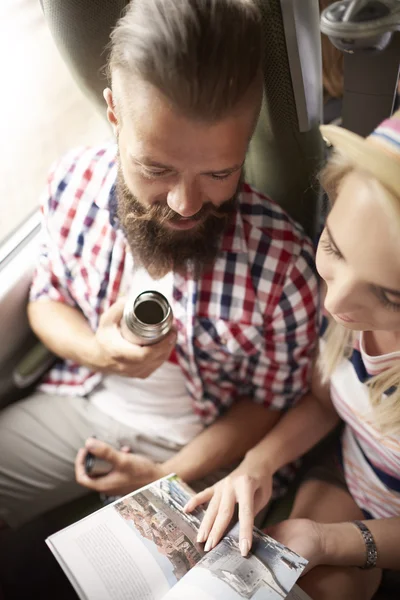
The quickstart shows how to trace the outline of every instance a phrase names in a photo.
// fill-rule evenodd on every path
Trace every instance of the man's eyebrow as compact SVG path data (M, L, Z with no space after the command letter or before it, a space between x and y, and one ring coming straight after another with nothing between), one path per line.
M174 168L170 165L166 165L153 160L150 157L144 156L145 157L133 158L134 162L147 166L152 167L163 169L174 170Z
M225 168L225 169L210 171L203 173L206 174L214 174L218 175L219 174L232 173L242 168L244 164L244 160L242 163L233 165L232 167Z
M142 156L144 157L133 158L135 163L140 164L151 167L168 170L176 170L173 166L160 163L146 156ZM232 173L242 168L244 164L244 160L242 163L233 165L233 166L222 169L215 171L208 171L202 174L219 174Z

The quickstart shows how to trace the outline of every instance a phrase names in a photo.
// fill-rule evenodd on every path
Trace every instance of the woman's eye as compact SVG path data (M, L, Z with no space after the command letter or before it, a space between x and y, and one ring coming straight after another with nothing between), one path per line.
M322 247L327 254L333 255L339 259L343 258L340 252L334 247L329 239L330 238L324 237L325 238L321 239L320 243Z
M389 298L387 293L383 290L380 288L375 288L375 292L379 299L383 305L384 306L390 310L396 311L400 311L400 303L396 302L394 302Z

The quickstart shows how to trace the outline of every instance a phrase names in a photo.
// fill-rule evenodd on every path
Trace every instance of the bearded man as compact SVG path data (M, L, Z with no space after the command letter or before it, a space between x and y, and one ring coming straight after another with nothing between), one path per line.
M107 112L117 143L74 151L63 158L52 171L43 205L42 244L28 308L31 327L43 343L60 358L33 395L0 413L0 518L14 527L51 508L83 495L89 489L111 494L125 494L173 471L198 489L217 480L273 427L282 413L306 392L316 331L317 288L311 243L280 207L245 184L243 170L246 153L258 117L262 96L262 41L260 13L254 0L133 0L112 34L109 63L110 87L104 91ZM168 336L153 346L134 345L122 337L120 326L125 299L150 289L160 291L171 302L175 325ZM83 462L88 451L110 463L110 473L96 478L86 475Z

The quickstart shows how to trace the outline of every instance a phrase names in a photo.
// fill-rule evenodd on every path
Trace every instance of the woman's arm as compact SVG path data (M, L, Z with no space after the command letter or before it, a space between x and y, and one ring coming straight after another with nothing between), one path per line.
M216 545L224 533L233 513L235 504L239 503L240 537L242 552L245 556L251 545L254 516L265 506L270 499L273 475L279 468L304 454L337 425L339 418L333 407L327 387L321 385L316 371L313 383L313 393L306 395L295 408L289 410L276 425L255 447L248 451L242 463L228 477L194 497L185 508L190 512L197 506L206 502L210 502L199 533L199 541L207 541L206 548L210 549Z
M360 531L353 523L340 523L336 524L322 524L323 556L324 564L337 565L346 565L363 566L366 561L366 546ZM377 562L377 567L385 569L400 570L400 517L363 521L372 534L378 551Z
M316 374L311 393L304 396L297 406L289 410L266 437L247 453L246 458L250 463L264 465L267 471L274 473L283 466L291 462L304 454L313 447L331 431L339 423L339 418L332 404L328 389L321 385Z
M320 523L307 519L289 519L267 529L267 533L280 542L298 553L309 561L304 573L319 565L346 566L353 566L362 567L366 564L367 556L367 547L360 530L353 522L331 523ZM368 528L372 534L377 550L377 557L376 566L385 569L400 570L400 517L362 521Z

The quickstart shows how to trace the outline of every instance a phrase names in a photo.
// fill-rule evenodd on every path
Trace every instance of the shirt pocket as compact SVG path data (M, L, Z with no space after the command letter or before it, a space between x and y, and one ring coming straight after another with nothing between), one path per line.
M230 322L220 319L211 319L202 317L198 317L195 322L194 335L194 344L197 356L201 360L206 361L210 359L224 365L241 362L244 358L255 357L264 351L264 343L263 328L245 323L237 322Z

